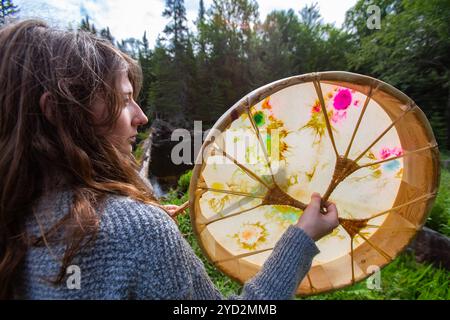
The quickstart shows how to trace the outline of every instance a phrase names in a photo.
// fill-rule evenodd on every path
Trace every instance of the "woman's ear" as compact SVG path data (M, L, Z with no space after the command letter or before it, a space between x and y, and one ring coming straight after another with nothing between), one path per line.
M44 92L40 98L39 103L41 111L47 120L54 125L55 125L55 121L53 113L55 107L55 103L53 100L50 92L46 91L47 92Z

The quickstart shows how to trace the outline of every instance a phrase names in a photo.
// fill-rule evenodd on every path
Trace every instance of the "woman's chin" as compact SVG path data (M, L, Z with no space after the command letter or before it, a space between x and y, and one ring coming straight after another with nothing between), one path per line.
M128 143L128 144L120 146L118 149L121 153L127 156L130 156L132 154L133 148L131 143Z

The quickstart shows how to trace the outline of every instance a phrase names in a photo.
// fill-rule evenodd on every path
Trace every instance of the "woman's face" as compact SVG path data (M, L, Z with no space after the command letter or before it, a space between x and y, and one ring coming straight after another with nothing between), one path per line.
M148 121L148 119L139 106L133 99L133 88L130 82L126 71L122 71L119 76L117 85L119 93L123 95L123 103L120 115L112 130L108 133L108 137L119 150L120 151L125 154L130 154L132 151L132 144L135 142L137 133L138 126L145 125ZM94 113L98 120L105 116L107 109L104 101L100 100L94 103Z

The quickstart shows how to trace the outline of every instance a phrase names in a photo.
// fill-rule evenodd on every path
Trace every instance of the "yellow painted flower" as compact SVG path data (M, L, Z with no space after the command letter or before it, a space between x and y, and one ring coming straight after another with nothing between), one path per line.
M219 182L213 182L211 186L212 189L221 190L225 190L225 187L223 183Z
M244 223L241 227L239 231L235 234L233 236L237 241L240 247L247 250L255 250L259 244L264 243L268 234L268 233L264 225L259 222L254 223Z
M229 195L226 195L220 198L213 198L208 200L208 203L211 209L216 213L222 216L223 215L222 212L226 202L229 201L230 197Z

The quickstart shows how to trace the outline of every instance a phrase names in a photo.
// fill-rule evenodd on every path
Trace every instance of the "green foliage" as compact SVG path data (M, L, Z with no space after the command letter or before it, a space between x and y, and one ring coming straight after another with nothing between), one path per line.
M368 1L364 1L358 0L355 6L346 12L346 17L344 25L346 29L350 31L354 36L355 41L360 41L364 38L374 34L379 30L375 29L371 30L367 26L368 13L369 5L374 5L380 8L380 18L382 22L388 14L398 14L403 11L402 0L376 0Z
M169 41L169 50L176 56L182 54L186 47L186 43L188 39L188 30L187 25L186 10L184 4L184 0L166 0L165 5L165 9L162 16L169 19L169 23L165 27L164 31Z
M450 117L450 54L450 2L443 0L422 1L418 0L378 0L373 2L382 8L381 30L368 30L362 26L366 16L355 16L350 10L347 19L347 25L357 31L354 36L356 48L349 56L349 67L357 72L374 76L395 86L410 96L422 109L431 121L439 143L445 148L450 148ZM359 0L353 12L363 12L366 7L364 0Z
M150 134L150 132L148 131L143 131L145 132L140 132L138 133L136 142L139 143L144 140L148 138Z
M285 77L310 72L330 70L346 70L373 76L394 85L411 97L422 109L429 119L441 149L450 149L450 40L450 2L446 0L374 0L370 1L358 0L353 8L347 11L344 27L340 28L323 22L317 5L306 6L297 13L293 10L273 11L265 17L259 17L257 0L214 0L208 9L201 0L195 31L188 29L184 0L167 0L163 14L169 22L154 49L150 51L146 34L141 40L132 38L123 40L115 45L139 60L143 73L143 86L138 101L150 119L161 118L178 127L192 127L194 120L202 120L205 129L211 127L223 113L244 95L260 86ZM367 24L370 6L376 6L380 9L381 29L368 29ZM81 28L94 33L98 33L87 17L82 20ZM114 42L113 37L108 28L100 30L100 35Z
M166 0L166 7L162 15L170 20L164 30L165 37L159 38L153 54L148 65L152 73L152 82L148 85L147 100L148 104L147 113L153 113L156 118L162 118L179 127L191 127L193 120L192 116L195 108L195 90L192 90L195 86L196 63L192 45L192 40L188 32L186 14L183 0Z
M200 37L197 42L206 49L205 53L200 55L199 70L196 81L197 87L201 90L201 95L196 95L196 101L202 103L197 106L197 114L201 116L201 120L208 122L215 122L221 114L251 89L250 75L252 64L250 60L252 53L250 49L255 32L253 26L257 25L257 3L253 0L239 0L233 1L215 0L200 26L201 30Z
M188 191L190 182L192 175L192 170L190 170L188 171L182 175L180 177L178 181L178 187L180 192L184 193Z
M149 106L149 92L151 84L155 79L151 66L152 62L151 61L153 53L149 48L149 44L146 33L145 31L141 43L143 44L139 49L138 60L140 65L142 69L143 78L142 83L142 87L137 101L141 107L144 111L148 110ZM149 120L147 127L149 127L151 123L151 113L147 113Z
M136 147L134 151L133 150L133 154L138 163L140 163L142 159L143 151L144 153L143 144L144 140L147 139L150 133L149 131L144 131L138 133L136 141Z
M441 160L450 160L450 151L446 150L441 150L440 152Z
M139 144L133 152L133 154L137 162L140 163L142 159L144 149L143 151L143 149L141 144Z
M442 169L441 173L441 177L439 189L435 202L430 214L429 218L427 219L426 226L450 237L450 170Z
M444 114L441 110L435 110L431 115L429 119L431 125L433 129L433 131L437 141L444 147L445 147L445 143L447 140L447 120Z

